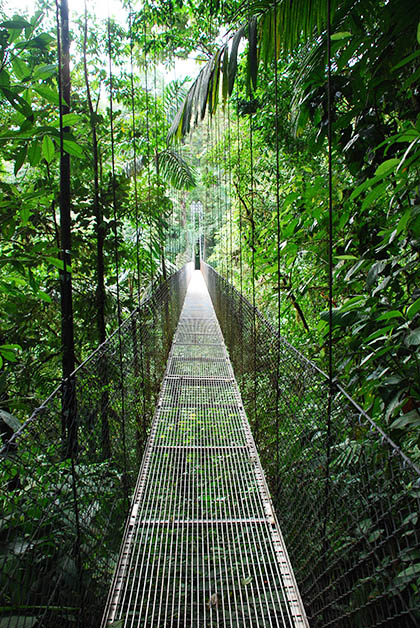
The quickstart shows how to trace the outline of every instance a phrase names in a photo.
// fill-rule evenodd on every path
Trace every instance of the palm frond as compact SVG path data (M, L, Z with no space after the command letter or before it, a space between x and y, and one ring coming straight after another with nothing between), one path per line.
M127 178L131 178L136 171L136 174L140 172L144 167L146 163L145 155L141 155L136 158L136 162L132 161L125 163L123 170L124 174Z
M247 68L246 72L250 93L256 88L259 63L267 65L280 56L291 52L308 40L316 41L320 39L324 42L327 22L327 2L323 0L251 0L238 13L237 18L247 18L247 22L242 24L230 38L230 52L228 42L221 47L203 68L190 88L186 97L175 116L168 133L168 140L175 139L179 140L182 136L186 135L198 120L203 118L207 109L212 115L217 108L220 86L222 86L223 103L232 93L237 73L239 45L243 37L248 40ZM344 22L361 0L342 0L338 9L338 0L331 0L333 29ZM274 41L277 41L277 49L274 50Z
M196 186L196 174L194 168L184 159L180 153L171 148L167 148L157 154L154 160L155 168L162 180L170 184L177 189L190 189ZM135 166L132 161L125 164L123 171L126 178L130 178L134 176L134 171L139 174L147 164L147 160L143 154L137 157Z
M196 186L196 175L194 170L187 162L180 153L172 149L168 148L158 154L156 158L159 175L177 189L190 189Z
M169 123L173 120L179 108L187 96L188 91L187 84L191 80L187 77L182 80L175 79L167 84L164 89L163 96L163 101L167 119Z

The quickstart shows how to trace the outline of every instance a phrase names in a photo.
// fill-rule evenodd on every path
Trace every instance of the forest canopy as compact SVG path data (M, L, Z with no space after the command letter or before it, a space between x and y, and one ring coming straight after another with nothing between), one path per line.
M65 273L72 281L75 366L79 363L118 326L118 292L123 319L160 280L190 259L198 229L190 204L202 202L205 259L255 303L288 340L322 368L326 367L328 336L328 90L326 49L327 3L310 1L206 2L161 1L125 4L126 21L98 19L88 9L71 19L71 100L62 120L66 131L61 146L56 9L53 3L40 0L32 15L2 8L0 28L0 96L3 116L0 134L1 195L0 338L0 410L9 435L60 380L63 343L59 285ZM333 340L334 374L361 404L413 458L419 459L420 397L420 293L419 284L420 220L420 6L411 0L332 0L330 104L333 210ZM71 265L64 260L60 227L60 160L65 152L71 163ZM198 77L168 81L164 76L175 60L193 55L203 67Z

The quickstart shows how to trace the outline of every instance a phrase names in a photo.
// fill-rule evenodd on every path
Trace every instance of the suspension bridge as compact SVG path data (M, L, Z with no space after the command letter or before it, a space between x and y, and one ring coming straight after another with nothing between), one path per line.
M420 486L418 470L339 385L335 390L332 409L333 433L327 438L328 377L290 346L233 286L202 261L202 273L188 265L161 284L83 364L44 402L2 449L1 485L9 493L1 518L0 627L109 626L418 626L418 590L415 585L419 534L417 522Z
M214 621L217 625L306 626L305 615L286 550L270 499L257 452L216 317L200 271L194 271L174 338L152 428L128 519L119 561L109 599L104 627L121 618L124 625L180 625L199 626Z
M256 307L254 133L253 101L249 101L248 155L243 165L239 114L236 127L237 161L247 172L245 182L239 166L236 186L239 206L239 263L242 287L242 242L251 250L252 303L227 280L233 277L232 206L227 199L233 176L224 151L220 151L220 125L215 113L221 83L223 98L231 95L236 74L238 45L245 28L238 29L231 50L222 47L193 83L168 133L183 136L209 109L209 132L215 141L218 181L225 177L225 221L228 228L224 277L205 262L201 206L191 206L200 221L194 273L191 262L167 278L163 213L156 216L157 242L153 243L149 224L151 293L123 320L120 296L120 261L114 119L113 29L107 20L108 92L110 120L110 186L118 326L105 341L104 233L99 184L98 146L86 62L85 69L94 152L94 213L96 218L99 347L75 369L72 317L70 157L65 118L70 112L70 38L67 2L57 8L58 85L60 156L60 235L63 381L10 438L3 438L0 463L0 628L116 628L269 627L406 628L420 626L420 470L333 378L332 346L333 258L331 11L327 10L328 162L328 373L323 373L280 335L281 260L278 69L274 62L276 265L279 327L275 330ZM133 15L130 7L129 28L133 164L125 172L133 178L137 292L140 296L140 210L137 177L142 155L138 155L133 56ZM168 150L158 151L156 62L153 70L157 183L167 163L183 164L182 156ZM147 159L150 163L150 110L146 59L145 80ZM158 249L164 281L156 285L152 262L154 248ZM223 209L218 189L216 228L223 238ZM228 104L226 126L230 154L233 135ZM151 205L149 170L147 206ZM85 14L85 57L88 26Z

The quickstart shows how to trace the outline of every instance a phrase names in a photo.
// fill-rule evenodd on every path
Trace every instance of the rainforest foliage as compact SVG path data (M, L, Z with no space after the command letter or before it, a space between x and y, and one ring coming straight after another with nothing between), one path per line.
M215 214L223 215L210 261L241 288L280 328L282 334L325 369L328 332L328 174L327 161L328 100L325 3L259 3L243 5L229 47L224 42L197 78L170 129L170 136L181 137L210 112L215 114L208 131L213 148L207 155L208 168L213 175L214 190L222 182ZM420 416L419 360L420 324L419 256L420 248L420 197L419 193L420 141L420 8L409 1L369 2L336 2L332 20L331 57L333 228L333 350L335 374L394 439L418 459Z
M152 36L153 20L146 27L98 20L87 12L71 19L72 55L72 84L71 109L62 122L69 128L64 137L64 151L71 156L72 276L76 363L80 363L117 326L117 253L123 315L132 310L154 282L183 263L185 213L175 197L195 184L195 173L182 156L182 151L166 145L166 133L183 93L181 81L163 82L162 54ZM60 250L59 199L60 140L56 18L54 5L45 3L31 16L19 14L3 15L0 27L1 54L0 95L3 115L0 139L1 161L1 242L0 405L7 435L18 425L14 416L25 417L60 379L60 359L61 353L59 272L63 267ZM113 138L111 132L109 48L111 52L113 91ZM112 171L112 140L115 154L115 178ZM114 204L118 218L115 226Z
M99 20L88 12L72 18L72 97L63 149L71 156L72 218L72 265L76 362L80 362L117 325L115 240L117 239L123 314L130 311L153 283L189 258L194 237L190 218L191 201L202 201L205 258L257 303L291 343L324 368L328 328L328 239L326 2L184 2L158 1L123 7L127 20ZM410 0L336 0L332 2L332 135L334 295L333 344L335 372L361 404L417 459L420 422L420 300L419 279L420 225L420 25L420 6ZM61 348L58 272L62 267L58 218L59 188L59 138L56 17L54 4L42 1L33 15L1 11L0 35L2 125L0 131L1 198L0 335L0 407L9 432L50 392L52 382L59 381ZM203 67L196 81L164 79L174 58L184 58L193 52ZM109 48L111 52L115 173L113 179L110 96ZM117 224L114 219L113 188L116 192Z

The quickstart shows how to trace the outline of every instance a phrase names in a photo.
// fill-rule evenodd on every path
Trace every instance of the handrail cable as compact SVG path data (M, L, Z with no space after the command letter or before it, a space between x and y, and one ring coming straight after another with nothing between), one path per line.
M242 205L240 196L241 192L241 184L242 180L241 171L241 138L240 127L239 104L239 100L237 99L236 113L237 119L237 190L238 202L239 224L239 290L242 295L243 291L243 261L242 238L243 233L242 210ZM242 335L240 344L241 366L243 370L243 337ZM243 317L242 302L241 300L240 307L241 333L243 336L243 328L242 321Z
M323 539L324 551L326 551L327 545L327 524L329 504L330 482L330 475L332 428L331 424L332 418L332 406L334 393L333 376L333 351L332 347L333 337L332 331L333 297L333 215L332 192L332 118L331 53L331 0L327 0L327 108L328 162L328 319L329 323L328 328L328 387L327 410L326 455L324 520L323 527Z
M281 339L281 305L282 301L281 296L281 234L280 207L280 176L279 153L279 131L278 127L279 113L278 90L278 74L277 51L278 42L277 23L277 0L275 0L274 7L274 75L275 97L275 162L276 166L275 177L276 220L277 242L277 248L276 252L277 262L277 318L278 316L277 326L278 338ZM280 395L280 387L279 383L280 377L280 343L278 343L277 348L276 398L276 465L279 466L280 460L279 438L278 438L280 423L279 411Z
M134 46L133 37L133 16L131 2L129 2L129 28L130 50L130 68L131 102L132 126L133 148L134 183L135 205L136 248L137 288L137 308L140 315L141 293L140 262L140 251L139 253L140 241L139 208L138 190L137 169L137 132L135 112L135 97L134 74L133 51ZM143 339L141 334L139 334L139 342L137 342L137 322L135 317L132 318L133 339L135 355L134 365L137 377L138 375L138 363L140 363L140 371L139 386L141 393L142 420L141 421L142 441L145 442L147 429L146 420L145 370L144 368L143 343Z
M228 153L229 157L228 164L228 183L229 205L229 246L230 250L229 254L230 264L230 280L233 286L234 282L233 269L234 268L233 261L233 224L232 226L233 218L232 195L232 154L231 139L232 141L231 132L231 121L230 102L228 99L227 104L227 110L228 132Z

